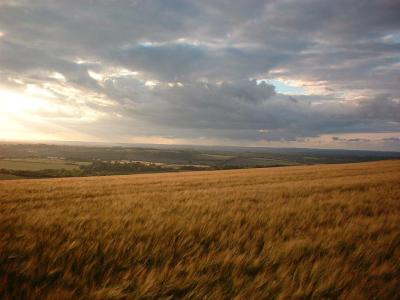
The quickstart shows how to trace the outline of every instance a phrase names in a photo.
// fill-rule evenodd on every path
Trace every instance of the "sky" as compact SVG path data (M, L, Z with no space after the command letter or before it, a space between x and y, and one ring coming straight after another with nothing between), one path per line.
M216 0L0 0L0 140L41 140L173 144L332 148L384 150L400 151L400 0L238 0L234 1Z

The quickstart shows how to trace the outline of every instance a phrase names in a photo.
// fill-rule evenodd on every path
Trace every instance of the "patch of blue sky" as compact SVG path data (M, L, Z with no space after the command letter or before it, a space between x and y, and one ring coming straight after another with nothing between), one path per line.
M400 33L390 33L392 34L385 35L382 39L384 43L391 44L400 44Z
M288 95L305 95L306 93L304 89L300 87L288 84L288 83L281 80L275 79L262 79L257 81L257 82L261 82L263 81L269 84L270 84L274 85L277 93Z

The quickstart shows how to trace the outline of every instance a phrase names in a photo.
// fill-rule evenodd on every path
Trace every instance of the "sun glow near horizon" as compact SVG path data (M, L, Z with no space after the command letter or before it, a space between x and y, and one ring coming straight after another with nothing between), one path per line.
M34 112L38 110L44 103L43 99L32 97L25 92L17 93L19 92L4 89L0 89L0 126L2 129L0 134L0 138L5 139L20 139L41 138L42 136L38 131L35 135L31 127L27 125L27 121L32 122L35 118Z
M33 85L27 85L24 90L18 91L7 89L0 89L0 128L3 128L0 132L0 139L5 140L24 140L28 141L41 140L58 140L56 141L82 139L96 140L97 139L67 127L64 123L71 121L82 120L87 122L96 119L98 116L90 111L79 110L71 106L62 105L58 105L55 97L49 90Z

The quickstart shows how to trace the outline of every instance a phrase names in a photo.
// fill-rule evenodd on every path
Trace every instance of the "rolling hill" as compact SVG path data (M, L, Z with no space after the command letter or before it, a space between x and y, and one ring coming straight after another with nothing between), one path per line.
M389 160L380 162L213 171L76 178L13 180L0 182L0 294L9 299L278 299L394 299L400 297L400 160Z

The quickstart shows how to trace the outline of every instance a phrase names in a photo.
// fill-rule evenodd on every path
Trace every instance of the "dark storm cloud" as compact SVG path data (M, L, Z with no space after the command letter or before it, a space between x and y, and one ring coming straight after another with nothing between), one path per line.
M139 134L134 128L141 128L144 134L185 137L208 137L261 140L293 140L333 133L399 131L400 31L400 1L388 0L341 0L226 1L152 0L54 1L2 0L0 5L0 77L3 85L17 77L25 83L46 83L53 72L61 73L65 78L63 85L82 89L85 93L97 93L109 97L115 105L103 108L91 103L86 104L110 115L108 122L121 125L126 134ZM322 85L329 95L280 95L270 84L258 84L251 79L272 78L278 76ZM122 74L119 69L138 72L137 76ZM95 80L88 71L104 74ZM145 85L146 81L159 83L151 89ZM346 94L357 94L358 99L348 99ZM119 114L123 119L113 119L113 114ZM83 96L79 101L91 102Z
M400 101L392 99L389 95L380 95L372 99L362 102L362 105L360 105L361 115L365 118L374 120L378 119L392 121L396 122L400 122Z
M199 82L171 87L166 84L160 84L149 90L136 80L135 79L114 80L107 88L114 98L118 98L126 116L149 126L143 132L154 135L158 132L179 134L180 137L191 138L211 136L221 138L258 140L264 139L292 141L307 137L316 137L321 134L344 133L351 133L395 131L398 127L398 117L396 113L400 108L400 104L386 95L360 101L356 103L348 102L342 103L327 97L296 96L296 101L289 100L287 96L276 94L274 87L263 82L258 84L254 81L243 80L232 83L215 84ZM378 111L374 108L384 98L386 102L385 108ZM315 102L315 99L324 99L324 102Z
M215 80L226 80L247 78L268 72L271 68L286 60L289 57L283 53L274 53L262 48L236 47L219 47L215 48L210 46L184 43L172 43L157 45L142 44L125 47L109 52L107 58L112 62L142 72L151 78L154 78L166 81L176 81L199 80L205 78Z

